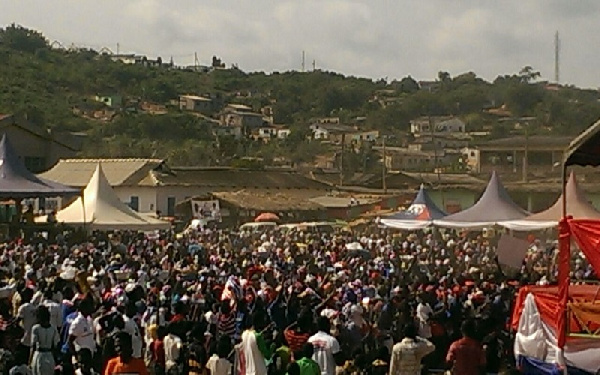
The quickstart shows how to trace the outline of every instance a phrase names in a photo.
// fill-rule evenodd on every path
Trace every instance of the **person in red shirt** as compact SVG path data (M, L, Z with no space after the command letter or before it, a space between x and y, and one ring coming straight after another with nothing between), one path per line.
M161 326L162 327L158 327L157 336L150 345L150 348L152 357L152 361L154 368L154 375L165 375L165 367L166 363L165 354L164 344L163 340L166 335L166 328Z
M149 375L148 371L144 362L141 358L133 358L133 349L131 336L125 332L119 332L116 337L115 342L115 346L118 356L110 360L107 365L103 375L107 375L126 374Z
M303 313L299 318L296 325L289 326L288 328L284 330L284 336L287 343L292 353L300 351L308 341L311 335L310 330L313 320L311 315L307 313Z
M175 306L174 311L175 309L175 315L173 315L170 321L175 323L177 322L181 322L186 320L186 308L184 304L180 301L178 301Z
M459 375L477 375L481 374L485 367L486 361L485 353L482 344L474 338L476 333L475 324L472 320L467 320L461 325L462 338L452 343L447 354L446 361L448 365L452 370L452 374Z

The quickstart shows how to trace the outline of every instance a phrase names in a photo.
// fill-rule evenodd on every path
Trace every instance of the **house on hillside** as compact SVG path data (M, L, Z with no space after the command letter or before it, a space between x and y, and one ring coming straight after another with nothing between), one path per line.
M190 111L202 113L207 115L211 114L214 108L212 99L203 96L191 95L180 95L179 100L179 106L180 110Z
M291 132L289 128L283 125L270 125L266 124L252 131L250 137L255 140L258 141L268 142L273 139L284 139L288 137Z
M232 137L236 139L237 140L241 139L243 136L241 127L229 126L222 126L219 124L212 126L212 134L216 137Z
M261 113L252 112L252 108L245 105L237 104L228 104L221 112L219 118L222 127L234 127L241 128L241 133L250 137L251 133L261 127L269 126L271 124L268 118L267 118Z
M379 138L379 131L375 130L370 130L366 131L357 131L347 134L344 139L347 144L351 144L359 146L365 142L372 142L370 143L376 142ZM341 137L338 141L341 142Z
M319 140L329 140L334 135L338 135L347 134L357 131L354 127L337 123L314 123L309 126L309 128L312 132L312 138Z
M18 156L24 163L27 169L34 173L40 173L52 167L59 159L73 157L81 151L83 142L85 135L81 133L57 132L50 129L35 125L30 123L24 119L19 119L12 115L4 115L0 114L0 134L4 133L10 138Z
M159 57L155 59L149 59L146 55L126 54L111 54L110 59L115 62L121 62L128 65L141 65L149 67L159 67L163 65L162 59ZM172 66L172 64L168 63L167 66Z
M94 98L95 101L103 104L109 107L114 109L117 108L121 108L123 104L123 99L121 95L113 94L111 95L96 95Z
M421 117L411 121L410 123L411 133L416 137L427 135L456 135L465 134L466 130L466 124L459 118L452 116L445 116L443 117Z

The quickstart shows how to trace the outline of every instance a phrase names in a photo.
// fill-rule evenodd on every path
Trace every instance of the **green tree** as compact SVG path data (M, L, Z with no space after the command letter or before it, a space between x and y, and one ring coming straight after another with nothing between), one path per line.
M402 78L398 84L398 90L403 93L407 93L410 94L419 91L419 85L417 81L415 80L409 75L409 76Z
M48 47L47 41L43 35L37 31L28 29L14 23L2 30L0 28L0 43L11 49L18 51L32 53L36 52L39 49L44 49Z

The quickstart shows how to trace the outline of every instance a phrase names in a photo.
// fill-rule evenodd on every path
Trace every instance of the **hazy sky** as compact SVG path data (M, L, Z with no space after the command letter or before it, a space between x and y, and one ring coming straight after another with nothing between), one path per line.
M208 64L214 54L228 64L236 63L244 70L284 71L301 68L302 50L306 51L307 68L315 59L318 68L335 71L345 74L390 79L411 75L418 79L434 79L440 70L449 71L453 76L470 70L491 81L499 74L515 73L528 64L541 72L543 79L554 80L554 33L558 29L561 39L561 82L586 87L600 87L600 0L503 0L499 1L471 0L368 0L360 1L324 0L248 0L240 1L216 0L0 0L0 24L5 25L13 22L42 31L50 40L98 49L105 46L115 51L119 42L121 52L133 52L161 57L167 61L171 55L178 65L191 65L196 51L202 64Z

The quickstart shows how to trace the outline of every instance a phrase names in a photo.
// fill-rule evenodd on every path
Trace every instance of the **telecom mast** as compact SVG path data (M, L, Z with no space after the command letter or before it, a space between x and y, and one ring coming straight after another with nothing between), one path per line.
M555 43L555 82L559 84L560 73L559 64L560 48L560 44L559 33L560 32L556 31L554 45Z

